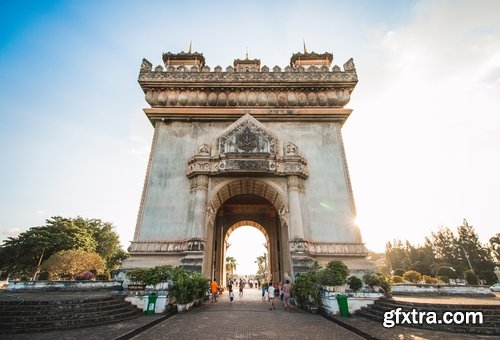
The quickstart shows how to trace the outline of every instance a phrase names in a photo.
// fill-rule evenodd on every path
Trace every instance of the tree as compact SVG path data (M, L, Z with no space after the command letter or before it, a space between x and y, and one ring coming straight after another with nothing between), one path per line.
M233 278L234 272L237 268L237 263L235 258L233 257L226 257L226 273L227 278Z
M498 233L491 237L489 241L490 243L491 254L494 259L498 262L500 262L500 233Z
M267 253L265 253L261 256L258 256L256 259L257 265L258 263L258 268L257 275L261 277L262 278L267 279L267 270L268 266L267 259Z
M105 261L107 270L113 270L129 255L121 249L118 237L112 224L97 219L67 218L57 216L46 220L45 226L32 227L15 237L8 238L0 247L0 269L15 275L32 275L38 270L39 264L57 252L64 250L80 250L90 252L97 252Z
M430 245L435 255L437 261L436 262L445 264L445 263L456 269L458 269L460 265L460 260L458 257L458 249L456 237L450 229L446 227L440 227L437 232L431 232L431 238L426 238L426 244ZM460 273L463 271L462 269Z
M86 271L89 271L95 274L104 272L105 266L103 259L97 253L80 250L63 250L53 255L42 264L41 268L49 273L51 279L74 279L79 274Z
M457 245L459 249L458 257L467 270L472 270L479 278L491 283L495 282L495 274L493 273L494 263L489 248L485 245L481 244L479 238L472 225L469 225L466 219L463 220L463 225L457 228L457 232L458 236L457 241Z

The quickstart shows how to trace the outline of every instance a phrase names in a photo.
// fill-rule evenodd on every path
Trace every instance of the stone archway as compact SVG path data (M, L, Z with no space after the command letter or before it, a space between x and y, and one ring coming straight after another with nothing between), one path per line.
M288 243L287 214L287 200L278 180L245 178L243 179L230 179L216 185L210 191L208 206L206 245L203 267L203 273L208 277L224 280L224 269L225 240L229 233L243 224L255 226L265 234L267 239L271 266L271 274L273 278L280 279L284 277L284 273L290 273L291 264Z

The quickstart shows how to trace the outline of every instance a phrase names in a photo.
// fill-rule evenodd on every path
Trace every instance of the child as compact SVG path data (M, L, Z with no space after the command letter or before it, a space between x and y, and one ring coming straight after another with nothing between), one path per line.
M230 289L229 294L230 301L232 304L234 297L234 293L232 289Z
M272 283L270 281L268 289L268 297L270 302L270 306L269 310L274 310L275 308L274 303L275 293L275 289Z

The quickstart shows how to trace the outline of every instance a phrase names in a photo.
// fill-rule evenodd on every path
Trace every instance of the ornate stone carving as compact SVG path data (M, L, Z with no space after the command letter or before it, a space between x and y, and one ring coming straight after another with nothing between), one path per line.
M290 250L291 253L308 253L309 251L308 242L302 239L294 239L289 242Z
M208 144L205 143L199 146L197 151L197 155L202 156L210 156L210 148Z
M350 58L343 66L345 71L355 71L355 66L353 60L353 58Z
M288 156L296 156L297 154L297 146L294 144L290 142L286 145L285 150L286 148L285 155Z
M191 191L197 191L201 190L205 191L208 190L208 176L204 175L199 175L191 178L190 181L191 181L190 186ZM200 169L200 171L209 171L209 169L207 170L203 169ZM207 162L207 166L210 166L209 162L208 164Z
M304 158L298 154L296 145L288 143L284 156L277 150L278 139L272 132L254 118L247 114L220 133L215 142L217 152L210 154L207 144L202 144L192 158L188 162L187 173L188 177L204 174L209 175L215 175L234 172L267 173L280 176L288 176L293 175L306 179L308 175L307 164Z
M227 66L225 73L220 66L215 67L212 73L207 65L180 66L167 65L166 70L159 65L153 72L151 63L145 59L141 65L139 76L139 81L144 91L146 101L153 107L177 107L182 106L199 107L207 105L215 107L252 107L256 106L270 108L270 113L287 114L286 107L315 107L320 106L343 107L349 102L351 93L358 80L354 63L351 58L344 65L344 72L336 65L330 71L325 64L319 68L313 65L305 68L301 65L295 67L287 66L283 71L279 66L275 66L271 72L268 67L264 66L260 69L247 69L236 70L231 66ZM274 112L275 108L284 108ZM282 83L288 83L285 88Z
M147 60L148 59L143 58L142 63L140 69L142 71L151 71L152 69L152 63Z
M129 252L138 253L164 252L173 252L177 253L179 252L183 252L187 250L187 241L133 241L128 249Z
M243 151L249 152L255 149L258 145L258 139L256 134L251 130L249 126L244 126L243 131L236 135L235 142L236 140L236 146L240 149L245 150Z
M275 155L277 146L277 137L263 125L251 116L249 115L245 115L227 129L225 129L217 139L218 151L221 154L244 153L257 153Z
M187 241L187 250L190 251L203 251L205 248L205 240L204 240L200 238L193 238Z
M338 256L367 255L368 251L366 247L363 243L330 243L312 242L308 242L309 249L312 254L321 255L334 255Z

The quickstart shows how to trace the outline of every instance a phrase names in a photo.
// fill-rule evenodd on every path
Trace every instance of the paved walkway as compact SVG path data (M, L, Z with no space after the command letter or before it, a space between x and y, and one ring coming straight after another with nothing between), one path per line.
M291 312L286 312L281 309L281 301L277 301L275 310L269 310L269 304L261 300L259 290L246 288L243 298L235 297L235 302L230 304L226 293L222 295L217 303L206 303L185 313L175 315L167 319L163 315L145 316L122 322L88 328L65 330L50 332L7 335L0 335L1 339L31 340L74 339L145 339L149 340L162 339L201 339L205 340L216 339L310 339L363 339L359 335L317 314L310 314L294 307ZM333 317L334 320L369 335L371 339L419 340L432 339L446 340L457 339L497 339L492 337L418 329L397 326L388 330L378 322L355 316L349 318ZM50 293L53 300L75 298L75 293ZM153 321L158 323L133 337L129 336L132 331L151 324ZM42 299L41 294L47 299L45 294L36 293L32 296L24 295L26 299ZM91 292L76 296L91 298ZM475 299L464 298L462 303L470 303ZM499 298L490 299L490 303L497 303ZM435 303L434 298L424 298ZM96 295L107 295L103 292ZM446 299L439 302L445 303Z
M299 340L312 339L364 339L319 315L310 313L294 308L289 312L283 310L281 301L276 301L276 310L269 310L269 303L261 300L260 290L246 288L241 299L236 292L235 301L231 304L228 300L227 292L220 296L217 303L207 303L203 306L184 313L175 315L131 339L201 339L205 340L238 339L295 339Z

